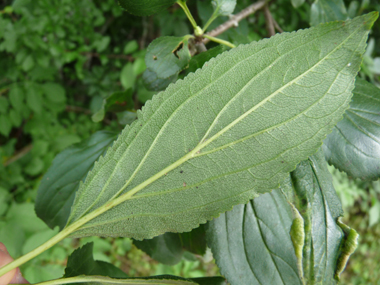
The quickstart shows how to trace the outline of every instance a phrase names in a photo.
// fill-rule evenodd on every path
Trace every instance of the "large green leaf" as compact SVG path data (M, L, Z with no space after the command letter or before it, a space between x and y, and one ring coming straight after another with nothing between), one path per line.
M119 0L119 2L122 8L126 9L129 13L136 15L141 16L151 15L159 12L169 7L178 1L174 0L137 0L139 1L133 0Z
M293 216L291 207L279 188L257 198L244 205L235 206L232 211L227 212L223 214L218 218L208 223L207 234L207 241L212 250L216 262L221 271L221 274L227 278L228 282L232 285L248 284L252 285L261 284L287 284L292 285L303 284L298 275L297 260L289 233L292 225Z
M342 252L340 247L344 240L344 234L337 222L338 217L343 214L340 201L333 187L331 175L328 170L322 151L321 150L316 154L311 156L308 160L301 162L291 174L292 189L295 194L293 203L297 208L303 220L304 227L294 228L295 235L300 234L304 236L303 245L303 253L302 260L298 256L300 264L302 262L303 272L304 278L307 284L335 284L334 278L338 263L338 259ZM294 241L296 247L300 246L300 242Z
M317 150L323 139L342 116L350 101L355 77L359 68L368 32L378 14L372 13L346 22L335 22L292 33L283 33L271 38L233 49L209 61L205 67L170 86L167 90L153 97L138 115L138 119L125 129L104 158L100 158L78 191L67 226L77 230L73 235L77 237L90 235L113 236L129 236L137 239L148 238L167 232L179 232L188 231L228 210L235 204L245 203L254 197L276 187L298 163Z
M349 108L344 115L343 120L338 123L334 128L332 133L328 135L323 144L323 148L327 161L342 171L355 178L359 178L367 180L377 180L380 176L380 90L372 84L364 80L358 78L356 81L353 98Z
M100 156L105 154L108 147L111 146L117 135L116 133L105 131L99 131L89 138L78 144L72 146L66 149L56 156L53 161L52 165L44 176L39 187L35 204L35 210L37 214L49 227L54 228L55 226L64 227L69 216L71 207L73 203L75 194L79 186L80 181L83 181L89 170L93 167L94 163Z
M344 268L345 263L352 252L352 242L347 242L346 237L337 220L342 213L341 205L332 185L332 181L323 153L320 151L307 160L301 162L279 189L274 190L250 201L248 204L235 206L233 210L225 213L218 218L210 222L207 231L207 240L221 272L231 284L336 284L335 275L340 273ZM347 236L351 235L348 229Z
M313 26L323 23L339 20L346 20L348 17L347 11L343 0L315 0L311 7L310 21L310 25Z

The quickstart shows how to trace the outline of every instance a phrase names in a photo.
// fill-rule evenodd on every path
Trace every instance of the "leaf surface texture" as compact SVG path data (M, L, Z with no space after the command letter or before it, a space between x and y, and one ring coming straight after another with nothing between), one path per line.
M271 38L233 49L207 62L203 68L170 86L147 103L138 115L138 120L124 130L105 157L99 160L78 191L68 224L84 222L73 236L99 235L104 236L129 236L137 239L148 238L167 232L179 232L188 231L230 209L234 205L247 202L251 199L276 187L298 163L316 151L327 134L342 116L350 101L355 77L359 68L369 30L378 13L373 13L345 22L335 22L292 33L284 33Z

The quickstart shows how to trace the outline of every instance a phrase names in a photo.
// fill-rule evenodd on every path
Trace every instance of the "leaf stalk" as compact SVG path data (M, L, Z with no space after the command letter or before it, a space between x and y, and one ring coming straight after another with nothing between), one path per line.
M177 0L177 4L182 8L185 13L187 17L191 23L194 29L196 29L198 25L197 24L194 19L191 13L186 4L186 1L184 0Z
M233 44L227 41L211 36L207 34L205 34L202 36L208 39L217 43L225 45L231 48L235 48L236 46Z

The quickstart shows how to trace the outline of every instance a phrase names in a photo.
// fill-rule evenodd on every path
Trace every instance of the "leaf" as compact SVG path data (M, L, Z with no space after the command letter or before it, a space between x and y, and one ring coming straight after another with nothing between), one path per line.
M304 278L307 284L335 284L333 280L339 257L341 253L340 245L344 240L344 234L337 222L337 220L343 213L340 202L332 183L332 177L328 170L322 151L321 150L305 161L301 162L291 174L291 179L293 190L295 194L295 199L293 203L297 208L303 219L304 223L304 241L302 261Z
M23 88L17 85L13 85L15 86L12 86L9 92L9 100L11 104L14 108L15 109L21 113L24 108L24 102L23 104L24 96Z
M4 97L0 97L0 113L7 113L8 107L9 109L9 104L7 99Z
M353 98L349 108L344 115L343 120L338 123L324 141L323 148L325 154L326 160L340 170L345 172L353 178L360 178L364 180L377 180L380 176L380 90L372 84L364 80L357 78L353 94Z
M67 226L77 231L71 235L76 237L92 235L109 236L128 236L136 239L151 238L165 232L181 232L188 231L230 209L234 205L243 203L276 187L298 163L317 150L326 136L348 107L356 74L359 68L369 28L377 16L377 12L345 22L336 22L297 32L279 34L269 39L240 46L222 54L208 62L206 66L153 97L138 114L138 119L124 130L106 156L98 161L77 193Z
M276 189L250 201L249 203L235 206L232 211L227 212L207 224L207 241L222 275L226 278L231 285L239 284L290 284L295 285L302 284L297 267L297 260L289 233L292 225L293 217L292 210L281 190Z
M5 135L3 136L8 137L12 128L12 124L8 116L3 114L0 114L0 134Z
M167 78L163 79L159 78L157 74L154 72L148 69L146 69L143 74L143 79L144 85L148 90L153 91L161 91L165 89L170 83L173 83L177 80L178 76L178 72L173 75Z
M147 49L147 52L145 56L145 60L147 68L155 73L159 78L163 79L168 78L176 74L185 68L188 64L191 58L190 52L188 46L189 36L179 37L165 36L167 37L160 37L151 42Z
M26 102L29 108L34 111L34 112L39 114L42 112L43 104L42 92L38 85L34 83L30 83L27 85L26 96Z
M77 249L72 253L68 259L64 277L72 277L82 275L94 275L107 276L115 278L120 278L127 277L127 274L120 269L109 263L102 261L95 261L93 258L93 241ZM93 284L87 282L83 284Z
M174 265L181 261L183 253L183 250L179 234L175 233L167 233L158 236L151 239L145 239L141 241L133 240L136 247L142 250L155 260L161 263L168 265Z
M212 58L229 49L227 46L223 45L219 45L219 46L212 48L193 57L191 59L189 63L189 68L185 70L187 74L191 72L195 72L197 69L202 68L204 64Z
M340 225L337 221L338 217L343 213L339 200L332 185L332 180L321 150L306 161L302 161L280 188L252 200L248 204L235 206L233 210L208 223L207 234L207 240L222 274L232 284L335 284L334 278L336 269L340 266L342 255L344 257L346 240Z
M305 0L291 0L292 5L294 8L298 8L304 4Z
M43 85L42 86L44 92L46 96L46 98L52 102L59 103L64 103L66 100L65 90L62 86L62 85L52 82L48 82Z
M313 26L323 23L339 20L346 20L348 17L347 11L343 0L315 0L311 7L310 21L310 25Z
M136 77L133 70L133 64L130 62L128 62L123 68L120 75L120 80L123 87L127 90L134 87L134 85Z
M133 41L129 41L125 46L124 49L124 54L130 54L138 50L139 48L138 42L135 40L131 40Z
M66 223L69 216L71 207L74 200L75 194L79 186L80 182L84 180L89 170L93 167L94 163L100 156L105 154L108 148L116 138L116 133L105 131L100 131L95 133L89 138L81 142L66 149L57 155L53 161L52 165L44 176L38 189L35 206L35 210L38 216L51 228L58 226L62 229Z
M213 0L212 3L212 5L214 9L214 15L217 16L227 16L233 13L234 10L236 5L236 0Z
M189 232L183 233L167 233L158 236L151 239L146 239L139 241L134 239L134 244L158 262L169 265L174 265L181 261L184 251L187 250L193 253L202 255L206 253L206 249L205 230L203 224L201 226Z
M164 10L171 6L178 1L174 0L141 0L137 1L133 0L119 0L120 6L128 11L129 13L140 16L146 16L154 14Z
M93 114L92 119L95 122L99 122L103 120L105 115L107 111L116 112L120 112L133 109L134 105L133 98L132 99L133 93L132 88L130 88L125 91L120 92L116 92L110 95L110 96L103 100L103 103L100 110Z

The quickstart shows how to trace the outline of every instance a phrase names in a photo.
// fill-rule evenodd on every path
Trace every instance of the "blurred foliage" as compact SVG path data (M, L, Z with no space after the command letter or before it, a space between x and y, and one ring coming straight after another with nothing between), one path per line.
M117 132L136 118L136 111L159 90L176 80L178 75L163 82L156 82L154 76L146 73L145 57L147 45L159 36L169 36L182 37L191 32L191 26L182 10L176 5L156 15L139 17L128 14L121 9L116 0L0 0L0 241L5 243L14 258L29 251L51 237L58 229L52 230L36 217L33 207L37 189L41 179L57 154L71 145L82 141L98 130L108 130ZM20 268L31 283L59 277L63 275L67 260L73 249L88 242L94 241L94 259L110 262L121 268L130 276L145 276L159 274L171 274L186 277L196 277L218 275L218 270L209 251L203 256L195 255L185 252L180 262L174 266L160 264L135 247L130 239L122 238L117 239L92 237L79 240L66 239ZM354 181L334 169L334 183L347 213L345 219L361 233L360 247L349 263L346 273L342 275L343 284L378 284L380 269L379 264L373 261L380 256L380 184ZM292 1L298 8L294 9L289 0L278 0L271 3L270 10L281 28L286 32L309 27L310 1ZM237 45L257 40L267 36L264 13L258 12L241 21L238 25L219 36ZM375 24L360 75L378 85L380 68L380 21ZM189 8L198 23L204 25L213 11L209 0L188 1ZM380 4L376 1L345 1L348 15L353 17L369 10L380 10ZM252 4L252 0L239 0L235 9L235 13ZM226 15L212 22L209 31L229 19ZM202 63L189 61L194 70ZM216 43L209 43L206 48L216 47ZM111 101L116 104L117 108L107 105ZM144 75L150 79L144 81Z

